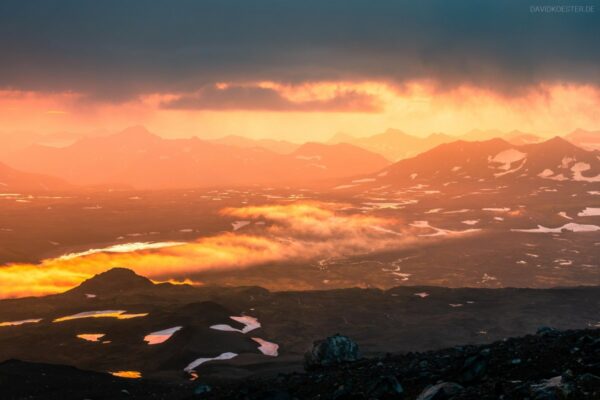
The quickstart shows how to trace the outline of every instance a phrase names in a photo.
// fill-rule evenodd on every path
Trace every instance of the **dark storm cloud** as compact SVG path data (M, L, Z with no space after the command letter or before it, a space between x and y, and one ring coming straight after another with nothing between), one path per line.
M585 0L597 7L593 13L531 13L529 1L457 1L343 0L175 0L163 1L141 0L3 0L0 4L0 88L82 92L95 99L120 100L143 93L162 92L190 93L218 81L241 82L268 80L290 83L325 80L384 80L399 84L412 78L431 78L443 86L471 83L509 93L539 81L600 82L599 62L600 12L598 1Z
M224 88L218 88L214 86L208 86L193 94L185 95L173 100L168 101L162 104L163 108L176 109L219 110L250 110L293 111L310 112L314 111L325 112L345 112L349 111L360 112L373 112L381 110L381 106L377 100L371 96L353 91L338 92L334 97L323 100L293 101L284 97L275 89L252 86L236 86Z

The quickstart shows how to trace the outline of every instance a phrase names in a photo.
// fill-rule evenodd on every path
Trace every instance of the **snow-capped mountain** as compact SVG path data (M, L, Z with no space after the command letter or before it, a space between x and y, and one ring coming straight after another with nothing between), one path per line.
M458 141L444 144L410 159L400 161L374 174L356 179L351 184L386 185L403 185L423 183L432 184L442 184L466 182L504 182L534 180L561 181L591 183L600 182L600 156L596 153L582 149L558 137L543 142L518 146L501 139L494 139L478 142Z

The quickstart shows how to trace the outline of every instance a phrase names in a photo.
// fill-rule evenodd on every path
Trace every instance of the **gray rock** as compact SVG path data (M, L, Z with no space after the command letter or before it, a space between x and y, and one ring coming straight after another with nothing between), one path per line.
M562 376L556 376L556 377L545 380L537 384L531 385L530 389L531 395L534 400L558 400L568 398L573 390L570 384L566 383Z
M600 377L589 373L586 373L576 378L577 385L586 391L591 392L596 391L600 391Z
M202 395L210 392L211 391L211 387L209 385L205 384L199 384L194 390L194 395Z
M482 379L486 372L487 368L487 360L482 356L477 355L467 358L464 363L461 374L463 382L468 383L478 381Z
M333 400L342 400L347 398L351 398L352 392L352 385L340 385L333 394L332 397Z
M425 389L417 398L416 400L442 400L449 399L463 391L464 389L462 386L456 383L448 382L443 382Z
M404 390L402 386L394 376L388 375L387 376L383 376L374 381L370 386L368 392L370 398L385 399L393 399L400 398L404 395Z
M305 368L310 369L316 367L328 366L342 363L355 361L359 359L359 352L358 345L348 337L337 334L327 338L325 340L315 341L311 350L305 354Z
M262 393L260 397L261 400L291 400L292 398L288 392L281 390L273 390Z
M536 334L541 335L545 335L558 333L559 332L557 329L550 327L544 326L537 328Z

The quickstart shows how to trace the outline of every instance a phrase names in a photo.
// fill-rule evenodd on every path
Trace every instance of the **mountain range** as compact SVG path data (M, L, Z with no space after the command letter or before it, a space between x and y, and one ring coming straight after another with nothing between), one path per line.
M462 135L458 136L449 135L442 133L434 133L425 137L421 137L408 134L396 129L389 129L382 133L366 137L357 138L347 134L339 133L333 136L327 143L349 143L382 155L391 161L397 161L411 157L433 148L441 144L452 142L459 140L472 141L478 141L487 140L495 138L502 138L510 143L517 145L531 144L543 141L542 137L529 133L523 132L516 130L507 133L497 130L472 130Z
M546 140L542 137L531 133L515 130L508 132L503 132L499 130L484 130L474 129L462 135L457 136L440 133L434 133L425 137L421 137L408 134L396 129L389 129L385 132L365 137L356 137L343 133L339 133L330 138L326 143L348 143L382 155L392 162L412 157L431 149L441 144L453 142L458 140L471 141L484 141L496 138L500 138L514 145L524 145L538 143ZM578 146L587 150L600 150L600 131L589 131L578 129L564 136L565 139Z
M471 131L461 137L468 139L490 137L482 141L457 140L452 136L438 133L422 138L391 129L383 133L365 138L355 138L339 133L327 143L310 142L302 144L266 139L251 139L235 136L206 141L196 138L166 139L151 133L139 125L109 136L86 136L65 147L35 144L4 154L2 158L8 165L0 165L0 184L5 191L63 189L69 186L64 182L84 186L121 186L142 189L162 189L221 186L276 185L314 185L324 182L350 182L350 177L363 183L374 182L381 184L432 181L458 181L532 177L558 181L598 182L598 152L600 133L578 130L566 135L566 140L559 137L545 141L535 135L515 130L505 134L498 131ZM393 165L389 159L399 159Z
M212 143L225 145L246 148L262 148L281 154L287 154L291 153L300 147L300 144L290 142L284 140L266 139L253 139L237 135L229 135L220 138L209 140Z
M382 133L367 137L355 138L351 136L343 134L338 134L331 138L327 143L348 143L371 151L380 154L390 161L395 161L413 156L432 148L440 144L455 140L457 138L443 134L432 134L424 138L410 135L396 129L389 129Z
M219 144L194 138L184 139L165 139L151 133L142 127L132 127L113 135L98 137L87 137L66 147L59 148L40 145L30 146L4 157L10 166L26 171L49 174L79 185L125 184L140 189L159 189L262 184L300 184L357 175L377 171L389 164L382 156L347 144L328 145L315 143L306 143L289 154L280 154L261 147L242 147Z

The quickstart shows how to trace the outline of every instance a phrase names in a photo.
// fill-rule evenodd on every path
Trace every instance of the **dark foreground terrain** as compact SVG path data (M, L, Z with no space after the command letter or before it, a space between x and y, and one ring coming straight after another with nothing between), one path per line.
M600 399L600 330L557 331L550 328L541 328L536 335L507 339L483 346L459 346L437 351L401 354L341 363L328 366L314 366L305 373L280 374L276 377L229 382L205 383L201 380L173 385L144 380L132 380L117 378L104 373L90 372L64 366L32 363L10 360L0 364L0 387L3 399L101 399L132 398L181 399L201 398L214 399L414 399L422 400L458 399ZM328 361L324 355L321 362Z
M90 279L77 288L62 294L36 298L10 299L0 301L0 361L11 359L66 365L101 372L134 371L144 378L175 382L189 381L191 374L183 369L195 360L234 354L234 357L204 363L193 369L200 378L215 381L271 376L278 373L302 371L303 355L315 341L339 332L356 340L364 357L378 357L384 354L434 350L464 344L481 345L505 338L531 334L540 326L551 326L561 330L596 328L600 322L600 287L541 289L498 289L421 287L400 287L387 290L354 288L324 291L272 292L257 287L237 288L156 284L125 269L114 269ZM180 328L160 344L148 344L146 335L176 327ZM260 349L258 341L265 341L277 346L275 353L267 354ZM254 319L257 324L252 329L232 318L242 316ZM83 314L105 312L105 316ZM119 311L127 318L118 318ZM76 315L81 318L64 319Z

